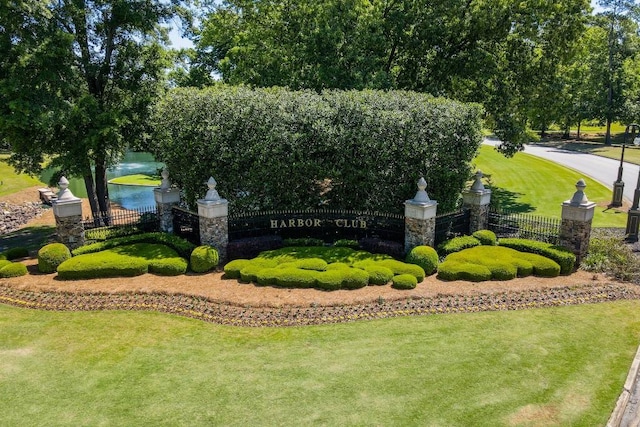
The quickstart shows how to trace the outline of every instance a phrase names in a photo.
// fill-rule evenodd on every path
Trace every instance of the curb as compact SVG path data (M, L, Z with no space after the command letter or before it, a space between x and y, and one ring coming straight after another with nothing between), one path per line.
M637 351L631 366L626 380L624 384L623 390L618 399L615 408L610 417L606 425L608 427L621 427L624 415L627 410L628 403L635 387L637 382L640 369L640 346ZM632 421L627 425L632 426L640 426L640 413L635 413Z

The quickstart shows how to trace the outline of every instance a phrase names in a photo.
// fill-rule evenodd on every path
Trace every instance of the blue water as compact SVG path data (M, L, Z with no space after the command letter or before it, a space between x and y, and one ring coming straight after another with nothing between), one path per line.
M155 203L153 191L153 187L108 184L110 200L126 209L133 209L154 206ZM150 153L128 152L120 163L107 171L107 179L109 180L121 176L135 174L157 175L158 169L162 168L165 164L156 161ZM82 179L67 177L70 183L69 188L74 195L82 198L87 197L86 188ZM55 172L52 170L45 170L39 179L46 183Z

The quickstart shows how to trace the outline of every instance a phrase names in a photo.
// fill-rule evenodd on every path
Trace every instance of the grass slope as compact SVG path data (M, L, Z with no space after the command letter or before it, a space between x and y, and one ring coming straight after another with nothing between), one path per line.
M161 180L156 177L143 174L134 174L130 175L127 175L114 178L109 181L110 184L126 185L143 186L158 186L161 184Z
M592 426L604 425L620 393L640 335L640 301L521 311L427 316L298 328L239 328L219 326L163 314L134 312L95 312L59 313L21 309L0 305L0 406L11 409L0 414L0 424L8 426L41 425L292 425L444 425L451 426L552 425Z
M12 166L8 165L6 161L7 155L0 155L0 196L8 195L33 186L47 186L37 179L25 174L17 174Z
M517 153L513 158L506 158L492 147L483 145L479 154L474 161L477 168L490 177L493 192L492 198L499 201L500 206L506 209L547 217L560 218L562 202L571 198L575 190L575 184L580 178L584 179L587 185L585 192L589 200L598 203L593 222L593 227L626 227L627 215L613 210L604 211L611 198L611 191L601 184L575 171L565 168L547 160L523 153Z

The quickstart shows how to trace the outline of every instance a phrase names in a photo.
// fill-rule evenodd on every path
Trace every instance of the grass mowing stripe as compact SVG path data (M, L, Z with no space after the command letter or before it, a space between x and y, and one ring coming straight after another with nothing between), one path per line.
M477 169L481 170L485 175L489 175L492 187L492 198L498 201L503 208L520 212L546 217L559 218L561 214L561 205L565 200L569 200L575 191L575 184L580 178L584 179L587 185L585 192L589 200L597 203L593 221L593 227L626 227L627 215L613 210L604 211L611 198L611 191L601 184L575 171L565 168L547 160L524 153L518 153L512 158L506 158L492 147L483 145L479 154L474 161Z
M0 406L13 409L0 415L3 425L135 424L246 425L509 425L544 421L545 425L603 425L617 399L640 336L639 301L621 302L536 310L402 318L335 325L294 328L237 328L218 326L156 313L51 313L0 306Z

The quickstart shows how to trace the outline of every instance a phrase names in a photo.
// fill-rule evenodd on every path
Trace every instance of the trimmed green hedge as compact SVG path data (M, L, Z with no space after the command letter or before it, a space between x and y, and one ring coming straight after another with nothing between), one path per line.
M435 249L429 246L417 246L410 251L407 255L405 261L409 263L418 265L423 268L424 272L428 276L436 272L439 260L438 254Z
M261 210L306 208L323 204L330 209L357 209L399 213L403 207L396 201L409 199L415 194L417 181L423 172L429 185L428 192L445 211L454 209L459 195L472 171L471 163L482 141L482 106L432 97L423 93L396 91L293 91L281 88L255 89L239 86L217 85L206 89L180 88L171 90L155 105L151 123L154 133L150 139L155 156L171 170L172 180L185 192L186 200L193 204L206 190L201 184L215 170L225 174L218 181L218 191L237 209L249 208ZM319 185L329 179L331 187Z
M71 255L76 256L86 254L99 252L120 246L129 245L137 243L152 243L165 245L175 250L181 258L189 259L192 252L196 246L186 240L172 234L157 232L146 233L123 237L116 238L83 246L73 250Z
M28 271L25 265L19 262L15 262L0 268L0 278L7 278L18 277L26 275Z
M402 274L393 277L392 282L392 287L398 289L405 290L414 289L417 285L417 281L415 276L408 274Z
M446 256L450 254L481 245L481 241L472 236L459 236L446 241L437 246L437 250L438 254L442 256Z
M165 276L175 276L185 274L187 270L188 266L188 262L184 258L178 257L174 257L172 258L161 259L155 260L151 260L148 265L148 271L153 274Z
M132 277L144 274L148 272L148 261L144 259L107 251L81 255L79 255L65 261L58 266L58 278L66 280L88 279L110 277Z
M392 270L386 267L379 265L373 264L365 267L364 270L368 273L369 277L369 285L386 285L393 278L394 274Z
M502 238L499 242L499 246L508 247L523 252L538 254L553 260L561 266L560 274L566 275L571 273L575 270L576 257L572 252L565 248L547 243L527 239L509 238Z
M484 230L479 230L473 233L472 236L480 241L481 245L493 246L497 245L497 238L494 232L490 230L482 229Z
M2 268L7 265L12 264L12 262L8 260L4 259L0 259L0 268Z
M25 258L29 256L29 252L27 248L23 247L16 247L10 249L5 252L4 253L4 257L5 256L7 260L13 260L23 258Z
M388 259L388 260L377 261L377 264L388 268L392 270L395 275L408 274L412 275L416 278L418 283L422 282L426 276L425 272L423 268L417 265L404 263L400 261Z
M52 243L42 247L38 252L38 270L43 273L54 273L59 265L66 260L71 258L71 253L67 246L61 243Z
M320 289L328 291L332 291L337 290L341 288L344 274L341 270L344 269L330 269L323 272L318 273L316 277L316 286Z
M191 270L197 273L203 273L209 271L213 269L217 266L219 261L219 257L218 253L216 249L212 247L207 245L203 245L195 248L192 252L190 256L190 260Z
M492 275L491 271L486 266L478 264L474 264L466 262L449 261L441 264L438 270L437 278L445 281L461 280L474 282L478 282L490 280Z

